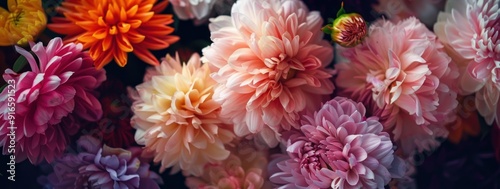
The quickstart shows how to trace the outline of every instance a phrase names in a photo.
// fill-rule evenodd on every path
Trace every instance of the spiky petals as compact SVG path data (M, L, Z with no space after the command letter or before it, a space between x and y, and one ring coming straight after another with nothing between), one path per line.
M214 42L211 46L203 49L204 59L211 66L215 72L212 76L219 84L215 90L214 99L222 104L222 116L233 122L236 135L243 136L256 134L257 137L263 140L270 146L277 146L279 134L282 130L288 130L294 127L298 127L299 112L306 110L314 111L329 94L333 92L334 87L330 79L332 72L325 67L333 60L333 48L322 37L321 27L322 19L318 12L309 12L307 8L300 0L267 0L263 1L241 0L233 4L231 16L220 16L211 20L209 27L211 31L211 37Z
M16 134L15 139L17 143L15 154L18 162L28 158L34 165L44 160L50 162L64 151L68 142L67 138L77 132L80 126L77 121L81 119L89 121L97 121L102 115L101 105L95 96L94 91L106 78L105 70L96 70L90 57L87 52L82 52L82 45L71 43L64 45L60 38L54 38L45 47L41 42L37 44L31 44L31 49L38 59L36 60L31 53L16 46L17 51L26 58L32 70L18 74L10 69L6 70L3 76L6 81L14 80L16 90L13 97L15 101L15 112ZM0 146L4 146L2 153L7 154L9 142L9 125L7 103L1 103L0 108ZM6 89L0 95L0 101L6 101L9 95Z
M198 176L203 173L203 166L207 163L215 163L223 160L229 156L229 151L225 149L224 145L232 140L233 136L231 128L220 120L220 105L212 99L213 89L216 83L210 78L208 64L201 65L199 54L193 54L188 63L182 66L178 56L174 58L168 55L160 65L148 72L143 83L136 87L137 92L131 90L131 95L134 100L132 110L135 114L132 119L133 125L137 130L135 135L137 143L145 146L145 150L154 154L154 161L162 164L161 171L173 166L172 172L176 172L181 169L186 173Z
M118 65L122 67L127 64L127 53L132 52L145 62L152 65L157 65L160 63L149 50L157 50L166 48L171 44L177 41L179 37L169 35L175 30L167 25L173 22L172 15L166 14L159 14L167 5L168 1L162 1L156 4L156 0L123 0L119 1L105 0L91 0L87 1L73 0L66 0L58 10L66 17L53 17L53 23L48 25L49 29L61 34L67 35L65 42L77 41L83 43L85 49L90 48L90 55L94 59L96 68L100 69L114 59Z
M331 36L333 41L344 47L352 47L362 42L362 40L366 37L367 33L367 25L365 21L362 16L356 13L350 13L348 14L344 14L335 19L332 26L332 31Z
M395 24L385 20L381 20L373 24L368 35L363 44L346 50L343 54L348 60L337 65L339 72L336 82L340 89L339 95L352 97L356 100L370 105L372 100L376 105L372 110L385 115L392 115L384 124L386 131L391 131L394 135L394 141L407 140L402 143L415 143L415 145L402 145L404 152L413 152L422 140L414 140L413 133L416 138L419 134L427 135L432 139L436 137L435 129L446 130L443 125L454 120L455 116L454 110L458 103L456 99L457 93L454 81L458 76L458 70L455 64L451 63L451 59L444 51L443 46L427 28L415 18L411 17Z
M377 121L377 117L365 117L365 107L360 103L341 97L336 98L324 104L322 108L311 116L304 116L301 123L300 131L292 131L288 138L287 151L290 157L279 157L269 165L272 175L269 180L281 187L289 189L296 188L302 189L309 188L383 188L393 178L401 177L405 171L404 162L394 154L393 145L388 133L384 132L382 124Z
M8 7L8 11L1 7L0 8L0 46L8 46L16 44L25 46L29 41L33 41L40 32L42 32L46 25L47 21L42 5L42 2L39 0L7 0Z
M486 120L487 124L492 124L495 119L498 123L500 116L498 110L498 103L500 96L500 9L500 0L491 0L487 1L483 0L476 1L472 0L461 0L453 3L449 2L447 5L447 12L439 14L438 21L434 26L437 35L447 47L449 52L461 69L460 88L462 93L465 95L477 92L476 97L476 105L479 112Z

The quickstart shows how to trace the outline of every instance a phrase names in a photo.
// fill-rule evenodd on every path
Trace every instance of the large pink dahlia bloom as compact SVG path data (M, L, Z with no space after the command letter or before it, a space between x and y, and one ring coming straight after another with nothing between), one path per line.
M168 55L159 66L150 69L146 75L144 82L136 87L137 91L130 90L133 101L132 110L135 114L132 118L132 126L137 129L135 139L138 144L145 145L145 151L153 153L155 162L161 162L161 171L173 166L172 173L177 172L181 169L187 174L198 176L203 173L203 166L207 163L214 163L226 159L230 153L223 145L232 141L233 135L231 128L219 119L220 105L212 99L213 89L216 83L210 77L210 72L207 64L201 65L199 54L193 54L187 63L182 66L178 56L174 58Z
M435 33L445 45L449 53L460 69L460 88L462 93L466 95L476 92L475 99L477 108L480 114L485 117L488 124L492 124L494 121L499 122L500 114L498 103L500 96L500 0L456 0L447 2L446 11L439 14L438 21L434 26Z
M212 45L203 49L204 61L208 62L215 73L211 75L219 84L215 90L214 99L222 104L222 115L234 122L234 131L239 136L255 134L270 146L275 146L278 142L279 132L299 126L296 121L299 117L299 112L307 109L312 111L319 106L321 101L333 91L334 87L330 79L332 71L325 68L333 60L333 49L329 43L322 38L321 28L323 21L319 13L315 11L309 12L306 6L299 0L265 0L261 1L247 0L241 0L236 2L232 8L231 16L220 16L211 20L209 27L211 32Z
M456 65L451 62L451 58L444 52L443 46L427 28L415 18L412 17L396 24L383 20L374 23L370 28L369 35L363 44L349 49L344 49L343 55L348 60L337 65L338 73L336 84L339 88L339 95L348 96L370 106L371 114L381 117L386 131L391 131L395 140L407 155L416 149L420 150L429 149L439 144L435 142L435 137L447 136L443 125L454 120L454 110L458 103L456 99L456 86L452 84L458 76ZM428 141L423 145L421 141Z
M327 103L312 116L304 116L301 122L300 132L295 132L288 137L287 151L290 157L278 157L276 167L270 167L273 174L270 178L273 183L285 188L295 189L300 188L318 189L327 188L383 188L392 178L401 177L404 173L404 162L395 155L389 134L383 131L383 127L376 117L365 118L365 108L362 104L343 97L337 97Z
M76 133L80 126L77 121L79 118L89 121L97 121L102 115L102 108L93 91L106 79L105 70L95 70L92 59L87 52L82 52L82 45L71 43L64 45L60 38L55 38L50 41L46 47L40 42L36 44L31 43L31 49L38 59L36 61L31 53L17 46L16 51L26 58L32 70L22 73L15 73L12 69L7 69L2 77L8 82L15 81L15 93L9 93L10 88L6 88L0 95L0 101L5 102L10 98L14 98L15 102L14 127L16 144L14 153L18 162L28 159L35 164L44 160L50 162L64 151L68 142L68 136ZM7 135L11 132L9 118L10 108L7 103L1 103L0 108L0 146L3 146L3 153L7 155L11 138Z

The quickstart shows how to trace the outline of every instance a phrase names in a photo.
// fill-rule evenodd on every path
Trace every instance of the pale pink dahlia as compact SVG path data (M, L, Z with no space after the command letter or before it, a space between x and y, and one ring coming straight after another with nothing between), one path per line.
M186 186L192 189L250 189L269 188L271 184L266 182L267 178L268 153L267 149L260 149L251 141L242 140L244 141L238 141L238 144L230 148L231 152L230 156L225 160L219 163L210 163L205 165L203 175L199 177L190 177L186 178Z
M370 28L369 35L363 44L349 49L345 49L343 54L348 61L342 62L337 65L338 73L336 83L339 88L339 95L351 97L357 101L361 101L365 104L370 105L371 114L383 117L382 121L386 131L391 131L395 141L405 143L402 147L405 152L413 152L415 148L426 149L425 147L420 148L416 143L423 138L433 139L442 136L434 132L432 127L441 127L454 120L454 110L458 103L456 99L456 86L452 84L458 76L458 71L455 64L451 63L451 59L444 51L443 46L427 28L415 18L412 17L396 24L383 20L374 23Z
M230 153L223 145L232 141L233 135L231 129L219 119L220 105L212 99L213 89L216 83L210 78L208 65L201 65L199 54L193 54L187 63L182 66L178 56L173 58L168 54L159 66L150 69L155 71L150 71L144 82L136 87L137 91L130 90L134 102L131 109L135 114L132 118L132 126L137 129L135 137L137 143L145 146L145 150L154 154L154 162L161 162L162 173L166 168L173 167L172 173L177 172L181 169L187 174L198 176L203 173L203 166L207 163L214 163L226 159Z
M296 131L288 138L287 150L289 157L278 157L277 169L270 166L274 174L270 177L271 181L282 188L296 189L307 188L311 189L334 188L384 188L392 178L399 178L405 173L405 163L394 154L393 145L388 133L383 131L383 127L376 117L365 118L365 108L362 104L343 97L337 97L327 103L312 116L304 116L301 122L300 132Z
M487 123L492 125L493 121L499 122L500 114L498 103L500 96L500 0L457 0L455 1L448 1L445 12L439 14L438 22L434 26L435 33L445 45L449 53L460 69L460 88L462 93L466 95L476 92L476 105L480 114L485 117Z
M239 136L255 134L270 146L277 146L279 134L282 130L289 130L293 127L298 127L297 120L301 111L316 109L324 99L333 91L334 87L330 79L332 71L325 68L333 60L333 49L327 41L322 39L321 28L323 21L319 13L315 11L309 12L306 6L299 0L265 0L261 1L247 0L241 0L236 2L232 8L231 16L220 16L211 20L209 27L213 44L203 50L204 60L209 63L214 72L212 76L219 85L215 88L214 99L222 104L222 116L234 122L234 131Z
M7 103L1 103L0 108L0 146L3 146L3 153L7 155L10 143L11 124L9 118L10 113L14 112L14 122L15 142L15 155L18 162L28 159L35 165L43 160L50 162L64 151L68 142L68 137L76 133L80 126L76 120L81 119L89 121L98 121L102 115L102 108L93 91L106 79L105 70L95 70L92 59L87 52L82 52L82 45L71 43L64 45L60 38L54 38L45 47L41 42L36 44L31 43L31 49L36 57L36 61L31 53L17 46L16 51L26 58L32 70L22 73L16 73L10 69L5 70L4 77L5 81L10 83L15 82L14 88L6 88L0 95L0 102L15 102L15 110Z

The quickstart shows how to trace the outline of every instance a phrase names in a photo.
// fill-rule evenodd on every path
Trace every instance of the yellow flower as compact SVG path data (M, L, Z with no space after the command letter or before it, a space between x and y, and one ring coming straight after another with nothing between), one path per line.
M5 8L0 7L0 46L8 46L16 44L19 45L25 45L29 41L34 41L34 38L45 28L47 21L42 5L41 0L8 0L8 10L3 9Z

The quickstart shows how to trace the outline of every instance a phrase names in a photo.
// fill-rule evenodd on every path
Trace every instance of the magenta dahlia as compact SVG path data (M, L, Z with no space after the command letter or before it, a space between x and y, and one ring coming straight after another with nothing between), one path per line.
M0 146L3 146L3 153L7 155L10 143L9 132L14 131L16 144L14 153L18 162L28 159L35 164L45 160L50 162L64 151L68 141L66 137L76 133L80 126L74 121L80 119L91 121L97 121L102 115L102 108L93 91L106 79L105 70L95 70L92 59L87 52L82 52L82 45L71 43L64 45L60 38L54 38L45 46L41 43L31 44L31 49L38 60L29 52L19 47L15 47L17 51L26 58L32 70L22 73L15 73L12 69L7 69L3 76L6 81L15 83L15 93L8 93L9 90L3 90L0 96L0 101L6 101L10 98L15 100L15 128L11 128L9 117L11 107L6 103L0 104Z

